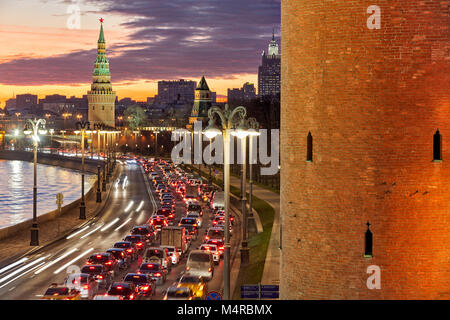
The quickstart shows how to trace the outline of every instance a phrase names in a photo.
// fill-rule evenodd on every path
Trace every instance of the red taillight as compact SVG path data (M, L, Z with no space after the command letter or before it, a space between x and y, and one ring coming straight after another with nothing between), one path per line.
M106 265L112 265L112 261L109 261L104 264Z
M155 273L155 276L160 277L161 275L161 273Z
M89 289L89 284L88 286L87 284L82 287L85 289Z
M90 266L89 268L90 270L94 270L96 268L94 266Z
M121 253L121 257L124 257L124 253L122 251Z
M134 295L132 295L134 294L130 295L130 300L133 300L134 299Z
M220 250L224 250L224 246L220 246L219 249Z
M98 258L99 258L103 257L100 255L95 256Z
M97 278L98 279L102 280L103 278L103 276L102 275L98 275Z
M119 290L123 289L122 288L122 286L117 286L116 288Z
M138 245L136 246L140 247L144 244L140 242L136 244Z
M127 252L132 253L134 251L131 249L127 249Z
M141 290L145 291L148 291L149 290L149 286L145 286L141 288L143 289Z

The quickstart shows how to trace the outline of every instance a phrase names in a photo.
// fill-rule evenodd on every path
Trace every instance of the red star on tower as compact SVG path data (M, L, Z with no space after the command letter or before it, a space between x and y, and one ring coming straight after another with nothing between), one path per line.
M102 24L104 20L105 19L101 18L99 20Z

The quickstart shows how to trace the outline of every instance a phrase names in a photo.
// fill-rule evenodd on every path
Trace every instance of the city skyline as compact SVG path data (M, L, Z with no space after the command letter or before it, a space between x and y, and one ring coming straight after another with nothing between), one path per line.
M208 6L198 6L191 2L176 2L170 6L150 1L145 4L132 3L119 6L117 1L105 1L101 7L94 1L79 1L81 12L81 29L67 29L66 23L70 15L67 11L70 3L58 2L50 3L37 0L27 1L27 10L23 9L24 3L20 1L14 2L7 0L0 5L5 8L0 15L0 33L2 41L0 52L0 107L4 109L5 101L18 94L32 93L43 99L48 94L57 94L80 97L89 90L90 82L89 74L92 63L95 59L98 19L104 17L106 40L108 44L108 55L111 61L112 81L119 98L130 97L141 102L157 94L157 81L162 80L176 80L181 79L197 81L205 74L212 90L217 92L219 98L227 96L227 88L241 87L246 82L257 83L257 73L261 52L268 46L274 26L277 34L280 22L279 10L280 0L265 0L256 4L249 1L227 3L213 2ZM24 19L14 19L22 10ZM239 19L250 14L255 19ZM139 18L130 18L136 15L136 10L140 11Z

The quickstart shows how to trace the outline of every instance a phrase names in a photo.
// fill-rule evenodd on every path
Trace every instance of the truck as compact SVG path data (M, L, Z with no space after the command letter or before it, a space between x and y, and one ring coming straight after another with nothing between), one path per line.
M176 247L180 251L180 255L184 255L187 250L186 240L185 229L184 227L174 226L166 226L161 229L160 242L160 246L172 246Z
M211 207L213 210L217 208L224 208L225 206L224 192L222 191L215 191L211 201Z

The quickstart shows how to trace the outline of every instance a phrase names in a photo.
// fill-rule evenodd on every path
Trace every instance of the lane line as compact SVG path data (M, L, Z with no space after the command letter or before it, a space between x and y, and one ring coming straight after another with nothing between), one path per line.
M61 256L48 264L42 268L36 271L34 274L38 274L55 264L71 254L79 249L75 248L73 249L72 249Z
M113 225L119 221L119 218L116 218L100 230L102 232L108 229Z
M23 258L19 260L1 269L0 270L0 274L3 273L8 270L28 260L28 258Z
M72 265L72 264L80 259L86 255L90 252L94 250L94 248L91 248L89 249L78 256L61 267L54 272L54 274L57 274L68 267L68 266Z
M128 218L125 222L115 229L114 231L117 231L131 221L131 218Z

